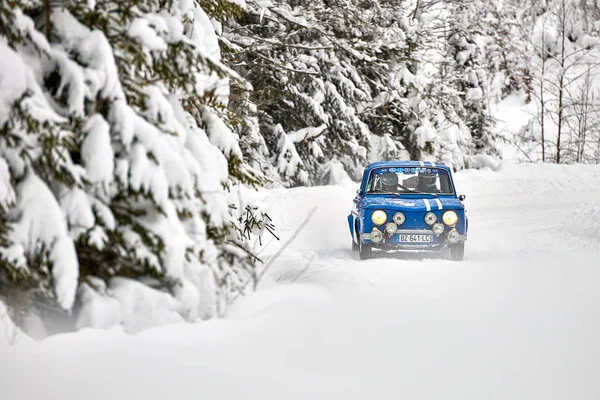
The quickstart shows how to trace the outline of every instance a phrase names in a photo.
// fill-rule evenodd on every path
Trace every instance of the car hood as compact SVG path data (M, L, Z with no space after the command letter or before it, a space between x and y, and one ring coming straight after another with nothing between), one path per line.
M382 208L400 211L418 212L433 211L443 209L462 209L464 208L462 204L458 199L451 197L441 197L437 198L433 197L428 198L414 197L401 197L374 196L370 197L362 198L362 207L369 209Z

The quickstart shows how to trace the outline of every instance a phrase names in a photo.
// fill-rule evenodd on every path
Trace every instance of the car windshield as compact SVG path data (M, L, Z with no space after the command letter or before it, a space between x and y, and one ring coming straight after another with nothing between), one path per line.
M439 194L453 194L454 190L447 170L434 167L384 167L372 169L367 183L366 194L387 193L416 193Z

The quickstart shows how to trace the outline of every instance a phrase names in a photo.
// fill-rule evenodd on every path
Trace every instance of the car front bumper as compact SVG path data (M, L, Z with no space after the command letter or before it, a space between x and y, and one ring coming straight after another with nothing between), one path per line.
M371 240L370 232L362 233L360 235L361 241L365 244L371 244L373 247L394 250L440 250L445 248L452 243L450 243L447 238L447 231L437 237L431 230L399 230L392 235L385 234L383 240L377 244ZM400 242L400 235L431 235L431 242ZM458 243L465 242L467 239L467 234L458 234Z

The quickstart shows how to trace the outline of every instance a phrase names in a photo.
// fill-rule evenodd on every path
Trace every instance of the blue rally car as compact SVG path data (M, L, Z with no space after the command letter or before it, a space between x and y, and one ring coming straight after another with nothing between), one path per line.
M449 248L452 260L462 260L464 256L464 248L467 237L468 221L464 204L465 195L457 196L452 177L451 171L448 167L433 162L413 161L385 161L371 164L365 169L360 187L355 198L351 214L347 217L352 239L352 248L359 251L360 260L371 258L372 249L396 250L442 251Z

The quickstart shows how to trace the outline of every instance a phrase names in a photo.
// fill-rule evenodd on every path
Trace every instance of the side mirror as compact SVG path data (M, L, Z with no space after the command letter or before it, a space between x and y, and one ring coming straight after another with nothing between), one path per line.
M359 199L362 195L362 193L360 189L356 191L356 195L354 199L353 200L354 203L356 203L360 200Z
M464 201L466 199L466 195L462 194L458 196L458 198L460 201Z

